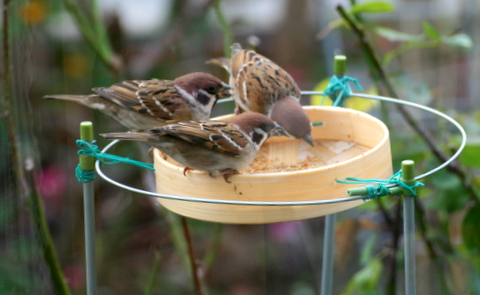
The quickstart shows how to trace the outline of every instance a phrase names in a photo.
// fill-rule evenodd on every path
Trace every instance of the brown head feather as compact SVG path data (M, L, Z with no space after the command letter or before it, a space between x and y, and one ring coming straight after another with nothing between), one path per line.
M218 94L221 96L225 94L223 90L229 89L229 86L222 82L221 80L214 76L206 73L196 72L181 76L174 80L174 84L183 89L188 93L192 94L198 90L203 89L211 94Z
M307 141L309 144L313 145L310 134L311 134L311 125L305 111L300 104L295 98L291 97L285 97L275 103L271 111L270 117L280 125L293 137Z

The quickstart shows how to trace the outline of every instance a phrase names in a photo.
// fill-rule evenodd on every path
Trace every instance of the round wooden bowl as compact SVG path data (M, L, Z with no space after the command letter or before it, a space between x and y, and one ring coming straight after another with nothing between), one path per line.
M263 157L257 166L262 171L267 167L275 172L259 172L252 168L230 178L231 183L226 183L222 177L213 179L203 172L192 170L183 175L183 166L164 156L159 150L155 150L154 157L157 192L161 194L223 200L280 202L329 200L347 197L347 189L362 186L357 184L342 184L335 182L350 177L369 179L385 179L392 175L391 155L388 129L381 121L365 113L349 109L334 107L304 107L311 122L322 122L322 125L312 127L312 138L317 142L313 148L301 141L285 137L270 138L262 147L256 159ZM203 203L175 200L160 199L159 202L168 209L183 216L211 222L243 224L261 224L305 219L339 212L363 204L362 200L317 205L299 206L252 206ZM227 115L215 119L225 120L232 115Z

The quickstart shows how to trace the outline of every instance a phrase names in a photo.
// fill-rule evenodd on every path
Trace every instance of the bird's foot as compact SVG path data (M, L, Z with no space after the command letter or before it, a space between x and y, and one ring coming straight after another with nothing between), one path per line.
M228 183L232 183L231 182L229 179L232 175L239 174L240 174L237 170L231 169L225 169L220 171L223 176L224 180Z
M184 176L186 177L186 173L190 170L194 170L194 169L189 167L185 167L183 171Z

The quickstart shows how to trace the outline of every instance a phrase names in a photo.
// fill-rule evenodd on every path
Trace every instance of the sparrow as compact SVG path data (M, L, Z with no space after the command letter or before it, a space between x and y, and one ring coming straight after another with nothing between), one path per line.
M226 182L230 184L229 177L249 166L253 161L259 149L268 137L284 135L284 128L263 114L253 112L240 114L225 121L211 120L203 122L195 121L180 122L153 128L146 132L139 133L129 132L99 134L110 141L115 139L145 142L158 149L184 166L184 176L188 170L193 169L206 172L213 178L223 176Z
M200 121L205 121L209 119L213 107L218 99L230 96L230 87L219 79L207 73L197 72L178 77L174 80L161 80L157 79L147 80L130 80L115 84L109 87L100 87L91 89L97 94L85 95L48 95L43 97L47 99L58 99L74 101L109 115L131 130L145 131L157 126L162 126L174 122L193 120Z
M230 59L226 58L209 59L207 63L220 66L227 70L230 74L229 84L232 89L232 95L236 104L235 114L243 112L258 112L266 115L283 127L286 131L287 135L294 138L301 139L313 146L314 144L311 135L311 125L305 111L299 102L301 93L299 88L291 76L279 66L269 59L259 54L252 50L246 50L241 48L240 44L236 43L232 45L232 55Z

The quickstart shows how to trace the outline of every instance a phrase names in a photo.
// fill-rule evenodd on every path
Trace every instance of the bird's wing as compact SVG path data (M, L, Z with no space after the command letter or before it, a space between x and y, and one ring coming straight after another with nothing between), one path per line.
M195 146L234 156L239 156L241 152L249 143L248 138L233 125L227 122L221 121L214 121L213 120L206 122L197 122L193 121L176 123L157 128L151 129L152 132L157 132L160 130L169 135L185 141L195 145Z
M178 121L191 119L190 112L183 99L176 89L174 85L173 81L167 80L151 79L153 80L130 80L115 84L108 88L104 87L95 88L91 89L98 94L122 106L142 114L166 120L171 120Z
M300 89L290 75L284 70L276 64L267 58L259 54L252 50L238 50L232 54L231 70L235 83L235 88L243 104L248 106L249 110L267 114L273 104L280 99L287 96L291 96L298 99L300 96Z

